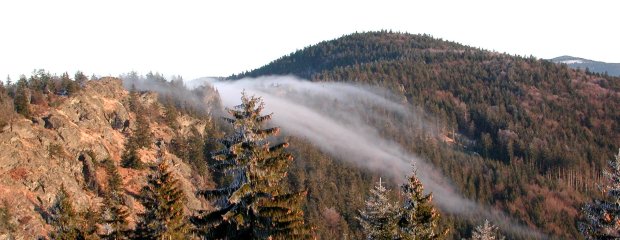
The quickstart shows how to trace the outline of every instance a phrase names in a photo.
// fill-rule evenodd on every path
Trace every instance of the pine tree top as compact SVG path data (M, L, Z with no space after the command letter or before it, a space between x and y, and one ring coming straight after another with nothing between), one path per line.
M361 210L358 219L368 239L395 239L398 234L398 223L399 213L396 204L392 203L389 198L389 190L384 187L380 180L378 184L373 187L370 191L370 195L365 203L365 208Z
M52 238L57 239L75 239L79 237L80 231L78 231L78 216L77 212L73 206L73 201L70 195L63 184L60 188L58 193L56 197L56 201L52 209L52 225L54 229L50 234Z
M505 238L497 233L498 229L497 227L492 224L487 220L485 220L485 222L481 225L477 226L474 230L472 234L472 240L502 240Z
M205 227L205 234L213 238L247 239L251 238L258 239L273 238L277 239L304 238L308 237L309 228L304 224L303 212L300 206L306 192L296 193L287 193L279 183L286 175L288 167L293 159L292 155L284 151L289 143L270 144L267 138L279 133L279 128L263 128L267 120L271 119L271 115L261 115L264 105L261 98L248 96L242 92L241 104L231 109L227 109L232 118L224 118L233 128L233 133L220 140L223 146L221 150L217 151L212 154L215 164L211 166L226 176L230 176L229 180L218 189L200 191L199 194L210 200L217 200L218 210L193 218L193 222Z
M406 239L443 239L447 233L448 229L441 229L439 225L440 215L433 205L432 202L432 193L424 194L424 188L422 183L417 177L417 170L414 164L412 173L407 182L401 186L401 190L404 196L404 200L402 210L402 214L399 221L399 225L401 230L401 234Z
M184 205L187 199L180 187L177 179L173 174L165 160L163 160L148 177L147 185L141 190L140 199L145 209L144 213L140 214L140 219L135 233L141 238L148 239L185 239L189 238L190 229L185 216Z

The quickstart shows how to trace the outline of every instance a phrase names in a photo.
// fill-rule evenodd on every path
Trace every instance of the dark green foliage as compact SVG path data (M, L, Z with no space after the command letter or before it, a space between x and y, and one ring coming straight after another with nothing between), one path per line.
M364 201L370 188L372 188L372 175L352 164L338 160L322 152L305 140L291 137L289 148L295 159L288 175L288 184L293 191L300 191L307 190L308 194L304 203L304 209L306 220L316 228L315 234L321 239L363 239L358 219L358 211L364 207ZM334 227L328 217L324 215L325 210L332 208L342 216L344 223Z
M315 74L335 68L373 62L387 61L405 58L412 52L404 50L419 50L433 48L444 49L448 48L456 50L464 49L464 47L458 44L434 39L427 35L412 35L396 34L384 32L372 32L368 33L353 34L345 36L336 40L328 41L324 41L316 45L305 48L276 60L271 63L253 71L235 76L232 78L255 77L266 75L282 75L293 74L304 78L311 79Z
M174 105L165 105L165 109L164 120L165 124L174 130L176 130L179 128L179 124L177 119L178 117L178 111Z
M29 107L29 102L30 102L27 83L25 78L19 78L21 79L17 82L17 86L14 99L14 108L16 112L27 118L31 115Z
M265 139L279 132L278 128L263 129L262 125L270 119L270 115L260 116L263 105L260 99L253 97L247 97L244 92L241 105L227 111L234 117L226 120L233 125L234 131L231 135L221 140L225 147L213 155L216 163L212 167L232 177L231 181L224 183L219 189L202 191L198 193L210 200L217 200L216 210L194 218L193 222L198 225L203 235L207 238L252 239L296 239L309 237L309 230L304 223L303 215L300 206L306 192L289 193L281 187L280 183L286 175L288 166L292 160L292 156L283 150L289 145L285 143L271 146Z
M204 176L208 173L207 166L204 155L204 142L201 134L194 128L186 135L178 135L173 139L171 141L170 147L170 151L190 165L192 169L196 174Z
M132 231L128 226L128 221L129 213L126 207L118 202L112 201L105 201L106 207L104 214L104 222L108 229L105 233L100 236L102 240L103 239L115 240L130 239Z
M53 206L51 210L52 214L51 224L53 227L53 231L50 232L50 237L53 239L70 240L79 239L83 239L83 234L79 224L79 217L77 211L74 209L72 199L68 192L67 192L63 184L61 187L56 197L56 201Z
M142 113L142 105L139 101L139 93L136 88L135 84L132 84L129 93L129 110L137 114L140 113Z
M78 92L81 88L79 83L70 79L68 74L64 73L59 77L51 74L42 69L33 72L29 78L23 75L20 78L15 84L8 82L6 87L2 87L0 90L0 107L3 107L6 102L2 96L3 89L6 88L6 93L12 97L13 109L18 113L27 118L33 117L32 116L30 104L46 106L55 106L58 102L58 95L70 96ZM2 119L0 119L0 125L2 125Z
M61 75L60 85L58 93L61 95L72 96L76 94L80 89L80 87L78 83L77 82L70 79L68 74L66 73L65 73Z
M100 239L98 233L99 229L99 225L103 223L102 214L99 207L89 207L86 211L81 214L83 219L81 226L81 230L83 233L85 240L95 240Z
M127 141L125 145L125 150L122 156L121 157L121 163L122 167L129 168L138 169L142 169L144 168L144 164L141 160L139 155L137 151L137 145L135 142L134 138L130 137Z
M122 239L129 239L131 231L128 226L128 221L129 213L125 203L124 192L122 180L122 176L118 172L117 168L113 161L109 160L105 160L104 165L105 163L107 178L107 190L104 196L103 209L103 222L107 227L107 231L100 237L103 239L117 240Z
M213 159L212 153L217 150L222 148L222 144L218 141L224 137L223 127L217 120L208 117L204 130L204 140L203 155L208 165L212 165L217 164L217 160ZM213 180L217 185L221 185L225 182L229 180L226 175L220 172L216 171L212 171L211 176Z
M416 175L415 166L413 173L409 178L407 182L401 186L401 189L404 200L400 213L398 224L400 232L400 239L412 240L423 239L429 240L438 239L444 239L447 231L440 228L440 215L432 204L432 194L424 194L424 188Z
M82 84L87 81L88 81L88 77L82 72L81 71L77 71L74 76L74 80L78 85L78 86Z
M205 159L203 149L204 151L204 142L202 137L197 131L193 131L194 133L189 135L186 141L188 147L187 158L192 168L198 173L207 173L207 167Z
M122 157L122 166L130 168L139 169L144 168L144 165L140 159L137 150L141 148L150 148L153 142L149 121L147 117L147 112L145 108L139 100L139 94L133 86L130 92L129 104L131 111L133 111L136 117L135 129L131 135L127 139L125 146L125 151Z
M415 110L419 106L432 115L439 128L430 134L450 136L456 140L455 144L445 144L410 130L377 126L381 135L398 143L408 151L427 159L444 172L464 195L481 203L497 206L522 221L530 223L545 231L556 229L554 233L565 238L575 238L578 233L574 223L576 218L567 213L573 211L581 200L600 195L594 184L600 178L599 171L605 164L602 160L612 156L620 139L620 101L620 78L585 73L543 60L494 53L422 35L403 34L383 31L353 34L331 41L326 41L293 53L258 69L231 78L279 74L293 74L315 81L339 81L384 87L392 90ZM299 164L303 169L294 170L291 179L300 178L302 183L308 184L313 201L309 201L306 211L312 221L320 222L320 211L335 205L329 196L334 192L351 194L349 205L360 206L364 190L351 191L329 185L344 182L332 169L337 163L325 157L319 160L303 157ZM445 216L446 223L459 228L450 231L448 238L469 237L472 226L452 216ZM339 210L354 232L359 232L359 227L350 216L356 212L342 205ZM544 207L544 199L550 195L562 191L569 193L560 195L562 206ZM364 182L352 177L347 186L352 189L368 189ZM364 176L368 172L352 168L345 174L355 176ZM398 125L398 119L387 116L393 125ZM306 176L318 176L324 181L318 181ZM319 225L319 234L326 230Z
M184 213L184 205L187 199L179 186L178 180L173 175L165 161L158 165L156 171L148 177L147 185L141 190L140 200L145 209L144 213L140 215L140 221L137 226L136 231L136 236L141 239L189 239L190 229Z
M14 239L13 233L15 232L17 228L17 224L14 222L12 212L11 206L9 204L5 199L2 203L2 206L0 206L0 234L6 234L7 237L8 235L8 239Z
M153 138L149 121L147 118L147 113L144 107L141 103L136 101L135 99L136 103L130 104L130 106L136 105L133 107L131 107L136 115L136 120L135 129L131 138L131 140L137 147L141 148L146 147L144 148L149 148L153 142Z
M133 134L131 139L136 145L136 147L143 148L149 148L152 144L152 136L149 122L146 115L146 111L142 110L138 110L140 111L136 112L136 123L135 121L136 128ZM144 108L139 108L142 109Z
M421 239L425 240L444 239L447 231L440 228L439 223L440 218L439 214L432 204L432 195L423 193L424 190L422 184L417 178L415 170L406 183L401 186L401 194L403 201L401 205L391 202L389 192L380 182L370 191L370 195L366 201L366 206L360 210L359 220L363 231L367 239L384 239L389 240L393 239L412 240L417 240Z
M112 195L116 197L123 193L122 186L123 186L122 177L118 171L118 169L113 161L109 159L107 159L103 161L103 163L106 171L107 179L107 188L106 195Z

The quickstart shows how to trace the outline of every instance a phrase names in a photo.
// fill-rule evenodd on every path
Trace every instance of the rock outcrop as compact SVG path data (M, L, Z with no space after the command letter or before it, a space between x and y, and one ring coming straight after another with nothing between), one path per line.
M40 236L46 236L50 228L46 221L48 210L62 184L72 196L77 210L84 210L101 202L100 190L106 186L100 162L107 158L119 163L127 135L133 127L135 117L128 107L129 94L123 87L121 81L115 78L104 78L100 80L87 82L83 90L73 97L67 98L57 106L45 108L44 112L31 119L19 118L14 120L11 127L4 127L0 133L0 200L8 202L18 226L16 234L20 239L35 239ZM162 156L170 161L189 199L188 208L203 208L204 203L194 197L195 187L191 182L191 168L174 155L163 150ZM128 196L135 196L145 183L149 170L137 170L120 168ZM154 121L150 123L154 139L160 139L167 144L175 132L167 126ZM159 148L153 143L152 147L140 149L141 158L145 163L156 163ZM157 104L156 94L146 93L139 99L146 104ZM184 121L200 122L184 115ZM131 200L135 206L137 201Z

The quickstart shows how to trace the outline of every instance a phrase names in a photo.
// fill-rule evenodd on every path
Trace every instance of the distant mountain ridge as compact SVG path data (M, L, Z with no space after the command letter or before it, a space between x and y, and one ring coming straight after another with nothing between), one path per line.
M549 60L555 63L563 63L571 68L576 69L580 69L584 70L587 69L592 72L604 74L606 71L609 76L620 76L620 63L609 63L570 56L563 56L557 57Z

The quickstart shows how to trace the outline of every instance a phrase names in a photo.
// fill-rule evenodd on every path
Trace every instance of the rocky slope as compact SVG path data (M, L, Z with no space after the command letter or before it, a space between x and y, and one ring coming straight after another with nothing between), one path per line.
M54 107L33 106L35 114L32 119L19 118L0 130L0 201L6 201L12 214L12 221L18 226L15 235L22 239L32 239L42 236L46 236L51 227L45 222L49 215L49 208L53 203L58 190L63 184L74 199L76 208L81 211L101 203L99 189L105 189L106 176L101 162L107 158L119 163L126 139L134 127L135 116L129 109L129 93L123 87L120 79L112 78L104 78L97 81L89 81L77 96L63 99ZM153 143L150 147L139 150L143 163L153 163L158 161L157 156L159 152L172 163L172 169L181 180L182 186L189 199L188 208L197 209L207 207L204 203L194 197L195 187L201 185L192 176L191 168L174 155L169 153L163 145ZM146 181L149 170L138 170L119 168L130 203L134 205L133 219L140 209L139 204L135 198ZM179 116L180 128L176 131L151 119L150 125L153 139L169 143L175 134L188 131L191 126L202 132L200 121L187 116ZM152 93L141 93L140 102L156 111L163 111L161 106L157 101L157 95Z

